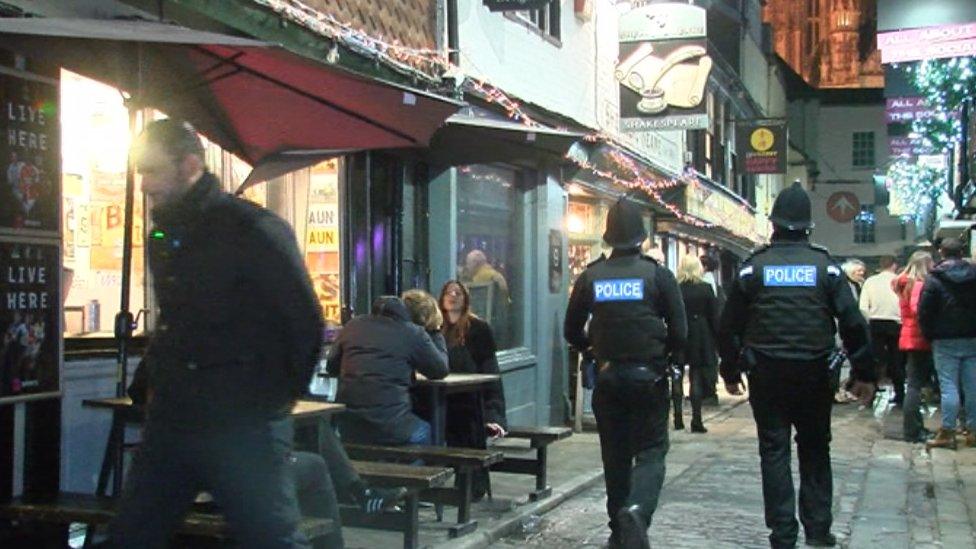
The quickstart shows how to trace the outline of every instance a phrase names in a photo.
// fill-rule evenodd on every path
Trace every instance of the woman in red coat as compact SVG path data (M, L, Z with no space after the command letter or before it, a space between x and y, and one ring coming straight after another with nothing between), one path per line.
M918 305L925 279L934 264L930 252L918 251L911 256L907 265L897 278L892 281L893 290L898 294L902 324L899 341L899 349L905 352L907 356L906 370L908 386L903 405L903 429L905 440L912 442L926 442L930 437L930 432L925 429L920 409L921 401L920 391L932 378L934 370L930 343L923 336L917 319Z

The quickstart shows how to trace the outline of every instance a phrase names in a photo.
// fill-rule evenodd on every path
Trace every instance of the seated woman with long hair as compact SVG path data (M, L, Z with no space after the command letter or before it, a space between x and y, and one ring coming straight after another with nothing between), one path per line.
M444 320L443 331L447 345L449 368L452 373L499 374L494 335L489 324L472 313L470 309L470 297L468 291L460 282L453 280L447 282L441 290L439 303ZM449 396L446 438L449 445L462 447L485 448L487 438L505 436L507 427L505 400L501 380L483 390L481 395L470 393ZM474 494L476 500L482 497L487 489L487 472L475 477Z

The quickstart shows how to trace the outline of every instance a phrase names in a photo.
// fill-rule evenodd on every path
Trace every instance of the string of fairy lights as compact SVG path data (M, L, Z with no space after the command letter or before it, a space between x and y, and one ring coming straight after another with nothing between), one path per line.
M914 120L912 124L912 137L916 139L920 149L936 155L944 155L954 149L962 140L962 122L959 113L965 104L972 105L976 90L976 60L972 57L955 57L955 58L927 60L907 65L905 69L913 86L921 93L928 107L933 111L931 116ZM908 157L902 157L895 160L888 168L886 176L890 188L904 204L925 206L937 202L946 187L946 170L919 163ZM923 208L915 209L915 216L921 215Z
M449 61L447 51L410 47L380 36L374 36L298 0L255 0L280 16L299 24L314 32L334 40L333 49L327 57L334 63L337 59L337 44L342 45L357 53L385 63L397 70L428 81L438 81L444 77L463 75L462 69ZM685 185L696 189L703 185L695 173L687 171L675 177L649 175L640 169L639 164L624 151L630 148L605 132L594 132L584 137L587 142L607 144L610 148L609 159L627 175L621 176L615 171L601 168L588 160L567 154L565 159L602 180L607 180L628 190L636 190L642 192L677 219L690 226L706 229L722 226L740 236L756 241L760 239L756 230L741 231L733 221L734 217L753 216L748 206L741 203L736 206L742 211L728 214L705 202L703 208L714 223L687 213L664 198L661 191ZM531 116L521 104L484 78L465 75L460 84L462 90L479 96L486 102L500 106L511 120L533 127L546 127Z

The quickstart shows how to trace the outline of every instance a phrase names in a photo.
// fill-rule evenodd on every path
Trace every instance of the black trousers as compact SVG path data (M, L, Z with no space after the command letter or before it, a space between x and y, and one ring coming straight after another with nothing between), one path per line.
M291 418L281 420L235 427L219 431L190 431L150 421L126 479L118 514L110 527L110 543L111 547L149 549L166 547L198 492L209 491L223 511L240 546L258 549L309 548L308 542L298 530L299 514L294 485L294 473L289 467L293 433Z
M689 388L692 411L692 425L702 424L702 400L707 397L708 377L707 367L691 365L689 369L690 384ZM671 395L675 424L683 419L683 388L684 370L681 366L680 375L672 376Z
M290 457L290 469L295 481L298 503L303 516L332 519L336 526L335 530L327 536L315 541L312 545L314 549L343 549L344 545L341 529L338 527L341 523L335 485L328 465L322 456L308 452L295 452Z
M796 499L791 470L791 434L795 428L800 473L799 516L808 537L823 535L829 531L832 521L832 475L829 451L832 395L826 362L778 362L760 364L750 376L750 401L758 431L766 525L771 529L770 542L773 547L793 547L797 538Z
M931 384L934 368L932 351L908 351L907 356L907 391L903 405L903 431L905 439L909 441L914 441L918 439L924 426L923 417L921 413L921 388Z
M643 516L649 526L657 505L665 474L665 458L669 447L668 434L668 418L669 402L668 377L646 366L620 365L608 365L598 374L593 400L593 408L599 433L607 494L607 507L611 529L617 529L615 514L623 507L639 505Z
M905 354L899 350L898 342L900 334L901 326L898 322L891 320L869 320L874 355L877 361L877 379L882 379L886 376L892 380L896 399L900 403L904 400L906 375L905 366Z

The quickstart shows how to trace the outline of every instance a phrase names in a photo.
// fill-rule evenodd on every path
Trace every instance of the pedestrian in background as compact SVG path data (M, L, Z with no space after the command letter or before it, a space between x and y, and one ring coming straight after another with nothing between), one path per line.
M726 299L725 292L720 283L719 260L711 253L705 253L700 258L704 271L703 280L711 285L716 297L716 323L720 316ZM711 367L706 367L703 372L705 381L704 385L703 406L718 406L717 386L719 377L718 371L717 350Z
M286 464L294 436L290 412L295 400L306 393L320 356L324 326L321 311L294 236L287 223L271 212L221 191L219 181L205 169L203 145L191 125L171 119L150 122L134 143L132 154L144 191L152 198L153 237L146 241L159 315L145 358L147 382L152 391L143 438L128 475L116 518L110 528L111 546L127 548L164 548L199 491L211 492L227 518L234 537L243 547L276 548L308 547L308 542L298 530L299 514L293 479Z
M684 427L682 407L683 373L687 365L690 378L690 401L692 408L691 433L706 433L707 431L702 421L702 402L708 380L707 372L711 369L717 370L717 351L715 341L717 337L719 317L717 299L710 284L702 279L703 267L699 259L690 255L685 255L679 264L677 277L685 308L688 325L688 339L683 351L675 354L675 362L681 375L673 381L672 398L674 409L674 428L681 431Z
M722 315L720 335L721 373L730 394L742 394L742 372L749 374L750 403L757 426L766 524L772 531L769 539L773 548L795 548L799 527L796 517L796 500L791 470L791 432L795 428L800 474L799 514L807 545L825 547L837 545L832 532L832 476L830 456L832 393L828 361L835 346L834 338L836 321L852 365L853 393L866 402L873 393L874 368L868 328L842 272L825 249L810 244L811 201L798 181L778 195L769 218L774 227L771 244L761 248L743 263Z
M863 286L860 298L860 309L869 322L874 352L877 363L877 376L879 380L886 378L891 381L894 389L894 406L902 406L905 394L905 358L898 346L901 330L901 312L898 294L893 290L893 282L897 276L897 262L892 255L881 256L879 264L880 268L878 273L868 278Z
M600 439L611 531L609 547L631 549L649 548L647 530L656 509L665 474L665 459L668 449L668 356L681 351L687 338L687 324L680 290L672 273L641 253L641 244L647 237L642 208L628 197L623 197L610 208L603 240L614 248L609 258L602 257L590 264L574 285L565 317L564 334L567 341L580 352L592 352L600 364L593 399L593 407ZM589 331L584 329L589 319Z
M965 441L967 446L976 447L976 266L962 259L964 251L964 244L956 238L947 238L941 243L940 250L943 260L934 268L925 283L920 300L918 318L922 331L932 342L934 349L934 358L941 389L942 426L929 447L956 448L955 432L960 404L959 383L965 398L965 416L968 428Z
M923 334L918 321L918 308L924 282L933 264L932 255L926 251L916 251L910 258L905 268L893 281L893 289L899 296L901 323L901 330L899 340L899 349L907 354L906 366L908 387L903 406L903 433L906 441L917 442L925 442L930 436L925 428L920 410L921 402L921 390L932 377L932 360L931 345Z
M856 300L860 299L861 290L865 281L866 271L866 266L864 262L856 258L849 258L843 263L841 267L849 283L851 290L854 294Z

